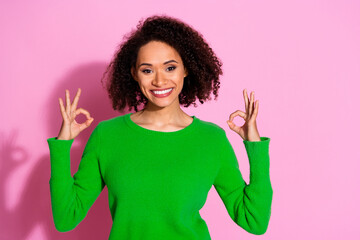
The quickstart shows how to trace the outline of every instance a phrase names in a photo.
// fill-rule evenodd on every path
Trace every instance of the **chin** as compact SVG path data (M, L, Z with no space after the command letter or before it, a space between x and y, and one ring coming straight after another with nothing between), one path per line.
M166 104L167 103L161 104L157 104L153 102L151 102L151 105L158 108L165 108L171 106L171 104L170 103Z
M174 104L175 104L175 99L169 100L165 100L157 99L156 101L152 101L148 100L149 101L148 104L150 103L151 106L158 108L164 108L169 107Z

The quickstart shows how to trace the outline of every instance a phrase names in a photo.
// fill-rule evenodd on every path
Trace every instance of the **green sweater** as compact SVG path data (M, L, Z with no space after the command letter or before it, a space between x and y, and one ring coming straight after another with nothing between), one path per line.
M209 191L213 185L223 202L231 219L238 225L250 233L259 235L266 232L271 214L272 190L269 173L269 146L270 138L262 137L258 142L243 141L248 155L250 168L249 185L243 180L235 153L223 129L217 125L192 116L193 122L185 128L174 132L163 132L146 129L133 122L130 118L131 113L99 122L91 134L86 144L78 170L72 178L70 168L70 151L73 140L58 140L54 138L47 139L50 151L51 175L49 180L53 218L56 229L61 232L71 231L84 219L88 211L106 185L108 189L109 206L113 222L109 237L110 240L127 239L168 239L177 240L192 239L200 240L211 239L206 223L200 216L199 211L205 203Z

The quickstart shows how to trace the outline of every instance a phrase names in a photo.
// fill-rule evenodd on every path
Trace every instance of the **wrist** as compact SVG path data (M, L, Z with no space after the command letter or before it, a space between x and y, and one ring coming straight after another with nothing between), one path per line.
M261 138L259 137L251 137L253 138L244 139L247 141L252 142L256 142L261 141Z

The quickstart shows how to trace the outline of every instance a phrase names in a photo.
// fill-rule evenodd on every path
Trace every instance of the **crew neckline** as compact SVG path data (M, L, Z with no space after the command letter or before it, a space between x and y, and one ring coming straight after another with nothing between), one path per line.
M141 133L151 135L157 135L170 136L174 136L186 134L192 131L196 126L199 120L196 116L189 116L193 118L193 120L189 125L182 129L175 131L168 132L160 131L153 130L145 128L135 123L130 117L133 113L129 113L124 116L124 118L125 122L133 129Z

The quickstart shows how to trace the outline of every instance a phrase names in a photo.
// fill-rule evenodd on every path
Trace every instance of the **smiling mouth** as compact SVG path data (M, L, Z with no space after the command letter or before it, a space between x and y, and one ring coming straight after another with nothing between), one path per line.
M156 97L166 97L171 94L171 93L174 88L168 88L170 89L160 90L162 91L154 90L150 90L152 94Z
M159 91L157 90L150 90L156 94L164 94L169 92L174 88L170 88L168 89Z

